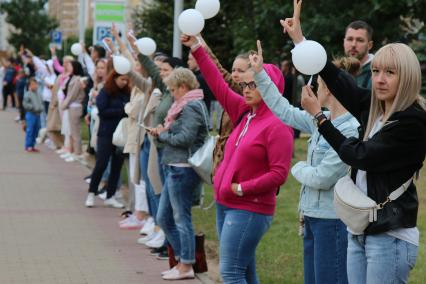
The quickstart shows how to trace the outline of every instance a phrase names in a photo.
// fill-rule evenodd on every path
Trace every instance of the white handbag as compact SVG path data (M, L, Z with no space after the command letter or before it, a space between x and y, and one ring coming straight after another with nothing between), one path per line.
M209 133L209 129L207 121L207 115L204 106L198 101L201 105L205 122L207 133L204 144L194 153L189 157L188 162L204 182L208 184L212 184L212 176L211 178L213 163L213 152L216 143L217 137L211 136Z
M116 128L113 134L112 143L116 146L120 147L124 147L127 141L128 119L127 117L123 118L122 118Z
M338 180L334 188L334 205L336 214L349 229L353 234L358 235L363 234L365 230L371 222L377 221L377 211L382 209L387 203L395 200L401 196L407 189L413 179L411 178L397 189L393 191L383 203L378 204L372 199L362 192L354 183L349 175L346 175Z

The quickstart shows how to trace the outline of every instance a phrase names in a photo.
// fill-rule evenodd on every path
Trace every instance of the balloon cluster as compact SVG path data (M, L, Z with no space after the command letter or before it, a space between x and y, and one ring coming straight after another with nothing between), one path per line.
M219 0L197 0L195 7L195 9L187 9L180 14L178 21L178 26L182 32L188 35L197 35L204 29L205 19L209 19L217 15L220 9L220 4ZM140 53L147 56L154 54L157 46L155 41L152 38L144 37L136 40L136 46ZM117 73L122 74L126 74L130 72L131 68L131 64L128 59L120 55L113 55L113 66ZM82 45L78 43L74 43L71 47L71 52L77 56L83 53L83 49Z
M178 25L181 31L186 34L193 36L198 34L204 29L205 19L209 19L215 16L219 12L220 8L220 4L219 0L197 0L195 7L195 9L188 9L182 12L179 17L178 21Z

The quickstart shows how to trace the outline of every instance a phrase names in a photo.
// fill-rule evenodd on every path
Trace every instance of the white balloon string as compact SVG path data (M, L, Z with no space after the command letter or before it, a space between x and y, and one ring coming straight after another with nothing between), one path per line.
M311 75L309 80L307 84L307 86L311 86L312 81L313 79L313 75Z

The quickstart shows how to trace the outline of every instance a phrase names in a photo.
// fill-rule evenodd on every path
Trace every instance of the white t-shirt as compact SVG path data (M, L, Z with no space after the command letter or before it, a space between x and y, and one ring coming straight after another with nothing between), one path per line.
M52 94L51 89L48 88L47 85L52 85L54 84L56 79L56 75L55 74L51 74L51 75L45 77L44 80L45 86L44 84L43 93L43 101L45 101L50 102Z
M402 228L394 230L391 230L385 233L391 236L408 242L417 246L419 245L419 232L417 227L412 228ZM361 170L357 170L356 185L363 193L367 195L367 173ZM383 124L381 121L382 116L376 120L370 133L368 137L370 138L380 130Z

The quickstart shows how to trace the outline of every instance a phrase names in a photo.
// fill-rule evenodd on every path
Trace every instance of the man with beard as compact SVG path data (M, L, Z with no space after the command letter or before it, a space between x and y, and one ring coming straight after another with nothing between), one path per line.
M344 50L346 56L354 57L361 61L362 67L360 74L355 78L357 82L358 86L365 88L371 89L371 75L370 64L373 58L373 54L368 53L373 46L372 35L373 37L373 30L370 25L363 21L358 21L351 22L346 28L346 30L343 44Z

